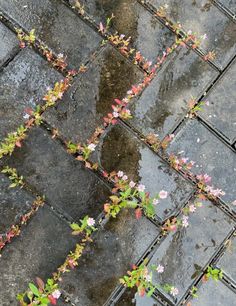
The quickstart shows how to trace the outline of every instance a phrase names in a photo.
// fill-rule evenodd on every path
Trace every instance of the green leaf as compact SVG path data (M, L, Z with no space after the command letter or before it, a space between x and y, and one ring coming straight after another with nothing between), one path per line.
M38 297L40 293L39 292L38 288L32 283L29 283L29 287L33 294Z
M72 223L71 225L70 223L70 226L72 229L76 231L80 230L80 226L76 223Z

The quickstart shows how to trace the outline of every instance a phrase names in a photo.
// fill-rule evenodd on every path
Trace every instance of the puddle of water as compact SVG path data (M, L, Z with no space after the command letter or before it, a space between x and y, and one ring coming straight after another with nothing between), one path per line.
M121 125L116 125L107 133L94 154L94 160L98 161L101 167L103 167L107 172L122 170L127 174L129 178L146 186L146 190L150 193L152 197L156 196L160 190L165 190L170 194L166 199L162 200L160 204L156 206L156 212L159 217L165 219L185 202L193 190L191 186L181 177L175 173L155 154L146 146L142 143L125 128Z
M51 109L44 113L44 117L54 128L58 128L60 133L69 140L77 142L85 142L94 133L95 129L98 125L102 125L102 118L112 111L112 104L115 104L114 99L117 98L122 99L133 84L139 83L143 77L143 73L134 65L129 62L112 47L108 46L91 65L88 69L75 83L64 96L63 100L59 102L55 108Z

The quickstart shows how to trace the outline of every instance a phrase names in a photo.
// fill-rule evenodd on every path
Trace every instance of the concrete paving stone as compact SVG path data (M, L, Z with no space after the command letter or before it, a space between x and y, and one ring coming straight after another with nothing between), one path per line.
M235 293L232 291L225 285L220 281L215 281L211 279L209 281L201 286L197 293L198 297L191 300L191 305L194 306L213 306L211 305L218 306L236 306Z
M99 25L101 20L105 26L106 22L106 19L113 14L115 17L112 21L112 30L116 30L120 34L124 34L127 38L131 36L132 37L132 41L136 49L140 51L148 60L156 61L158 55L162 54L163 51L173 43L175 39L173 34L168 29L163 26L146 10L135 0L113 0L109 1L105 0L81 0L80 3L84 5L84 9L92 16ZM73 5L76 0L70 0Z
M24 117L26 108L30 108L34 109L36 105L44 102L40 99L45 95L47 86L53 86L54 83L62 78L61 74L49 66L47 62L39 55L32 50L27 48L21 51L8 66L4 69L0 75L0 123L1 127L0 132L0 139L5 138L9 132L13 132L25 121Z
M222 198L225 202L229 204L233 210L236 206L230 205L236 198L235 182L236 178L236 156L234 152L222 142L215 135L196 119L193 120L188 120L179 131L170 145L168 149L168 153L176 153L182 152L181 156L187 157L191 160L197 162L191 170L192 173L197 174L204 174L206 173L212 177L210 184L217 188L221 189L226 193Z
M225 274L227 274L236 284L236 267L234 263L235 263L236 257L236 239L232 237L231 242L231 243L226 250L223 256L222 256L217 264L217 266L223 270Z
M112 47L108 46L99 55L84 74L76 81L64 96L62 101L59 102L56 107L44 113L44 119L49 122L52 126L58 129L60 133L68 140L84 143L94 132L97 126L102 124L102 118L112 111L111 105L116 104L113 99L117 98L122 99L126 94L132 85L139 83L144 77L143 73L134 65L129 62Z
M65 275L61 284L63 289L67 292L72 301L78 306L100 306L104 304L112 292L119 283L119 278L125 275L127 271L131 268L131 265L137 262L150 245L159 232L157 227L144 217L139 220L135 219L134 211L125 210L115 219L109 220L105 227L99 231L94 239L93 243L88 246L81 258L78 268Z
M27 211L29 210L35 198L23 189L17 187L13 188L9 188L11 181L4 175L0 173L0 217L1 215L0 222L0 234L7 232L12 225L19 221L20 217Z
M129 178L146 186L146 191L150 192L151 196L154 197L163 189L167 191L169 195L167 199L161 200L160 204L156 206L156 215L163 220L167 218L183 205L188 199L193 191L193 187L183 178L173 171L154 153L145 145L141 142L127 129L120 125L116 125L105 135L94 154L94 158L107 172L122 170L127 174Z
M174 233L170 233L157 249L150 262L149 265L155 264L156 265L160 264L164 266L165 270L162 274L154 273L153 276L153 284L170 284L178 288L179 293L175 299L179 302L189 287L191 287L196 277L194 274L196 271L194 264L204 268L208 263L208 262L219 248L221 244L227 236L234 225L230 218L226 215L218 208L208 201L203 201L203 206L197 209L195 213L190 214L189 219L189 225L187 228L181 227ZM168 297L168 294L163 291L162 293ZM169 300L173 299L171 295L169 295Z
M201 47L208 51L214 50L216 54L216 60L220 65L224 67L234 55L236 50L236 24L218 9L208 0L193 0L195 1L184 0L180 2L177 0L147 0L157 8L166 4L170 6L167 8L168 15L172 21L179 22L186 31L190 30L199 37L204 34L208 35L206 39L202 41Z
M101 37L60 1L56 0L44 0L46 1L37 0L33 1L29 0L24 0L20 1L14 0L4 1L6 0L0 0L0 9L18 22L20 26L28 30L35 29L37 37L39 37L42 41L56 52L65 54L71 66L78 68L101 43Z
M231 10L232 13L236 14L236 0L221 0L218 2L221 2L227 9Z
M15 51L17 50L18 42L17 38L16 37L11 31L11 30L7 28L4 24L0 22L0 39L1 43L0 50L0 66L10 59L14 52Z
M109 188L92 172L84 168L81 162L76 161L73 157L66 152L59 142L52 140L47 131L40 128L33 128L30 132L26 140L21 148L15 150L8 162L10 166L17 168L18 172L23 175L28 184L40 194L44 195L49 204L63 211L65 216L75 219L80 219L87 215L96 218L103 209L103 205L107 200L110 194Z
M141 306L161 306L164 304L161 304L156 300L152 297L147 297L146 295L142 297L132 289L127 289L118 301L118 302L115 303L116 306L134 306L132 305Z
M227 138L231 144L233 143L236 138L236 104L235 102L236 98L236 94L234 90L236 83L236 61L230 68L222 77L216 84L209 93L203 100L210 101L208 106L205 105L203 110L200 114L203 118L213 126L213 128L217 130Z
M0 288L1 306L18 305L16 298L17 293L24 292L27 288L29 282L34 282L36 277L39 277L45 280L50 277L53 272L63 263L68 253L75 248L76 240L71 234L71 229L65 222L60 219L46 206L42 207L27 226L23 228L20 236L15 239L12 243L5 248L2 254L0 262L1 284Z
M185 49L179 49L157 74L156 78L152 81L151 85L146 88L139 99L133 101L130 108L133 118L128 122L145 135L151 133L158 134L160 138L163 138L167 133L171 131L176 124L186 115L188 108L188 103L193 97L198 98L204 93L206 89L216 77L218 73L205 62L195 53L184 48Z

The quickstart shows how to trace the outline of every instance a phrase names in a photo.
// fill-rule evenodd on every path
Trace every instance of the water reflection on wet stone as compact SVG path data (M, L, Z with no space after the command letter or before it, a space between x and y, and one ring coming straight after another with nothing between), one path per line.
M202 207L196 209L198 210L189 216L189 225L187 228L181 227L180 229L166 237L166 238L158 248L150 262L150 264L162 264L165 268L164 273L160 274L153 274L153 280L155 284L161 283L162 284L168 283L178 288L179 292L177 299L180 300L185 292L196 277L193 276L195 270L194 266L195 264L203 268L208 262L232 229L234 225L230 218L224 214L221 210L208 201L204 201Z
M152 133L158 134L160 138L164 137L167 133L171 131L180 119L183 119L188 109L187 102L191 100L193 96L196 99L201 96L212 81L217 77L218 73L192 51L184 49L179 49L177 53L173 55L171 59L167 62L158 73L156 78L152 82L144 91L139 99L134 100L130 107L133 118L127 122L145 135Z
M133 181L138 181L146 186L146 190L154 197L163 189L169 193L167 199L161 201L160 205L156 206L156 214L162 219L166 218L182 205L186 202L193 190L192 186L184 179L173 171L155 154L146 146L142 143L125 128L121 125L116 125L107 133L94 155L94 160L97 160L104 169L110 172L114 170L123 170Z
M0 76L0 140L6 137L8 133L13 132L26 120L22 117L25 115L25 109L28 108L34 109L36 105L42 103L42 98L48 86L52 86L54 83L62 78L61 74L49 66L45 60L30 49L25 49L19 54L13 60L3 71Z
M160 53L174 42L174 36L168 29L163 27L160 23L135 0L80 0L81 4L84 5L85 10L94 18L98 24L101 20L106 25L106 19L113 14L115 17L112 21L112 29L117 31L121 34L123 34L127 37L131 36L135 46L148 60L155 60ZM76 0L71 0L72 5Z
M58 128L61 135L68 139L77 142L84 142L91 137L97 126L102 124L102 118L112 111L112 104L115 104L114 99L117 98L122 99L133 84L139 83L144 78L143 74L137 67L129 62L109 45L97 58L91 65L85 73L76 81L56 107L44 113L44 117L54 128Z
M119 278L126 274L126 271L140 258L150 245L159 232L158 228L145 218L139 220L135 220L134 211L125 210L120 213L116 219L112 219L105 225L104 229L99 230L92 244L88 246L80 260L78 268L65 275L61 284L63 289L67 292L69 296L76 305L80 306L102 306L106 301L112 292L119 283Z
M0 9L2 10L19 23L20 27L27 29L29 32L32 28L36 30L36 35L47 45L57 53L64 53L69 61L71 66L78 68L80 64L85 62L92 52L100 45L102 38L85 23L78 18L75 14L60 1L56 0L23 0L25 2L13 0L0 0Z
M114 304L117 306L162 306L162 304L161 304L152 297L142 296L139 295L135 290L131 289L127 289L117 302Z
M167 4L168 6L167 12L170 19L181 24L186 31L192 30L192 33L196 33L198 37L205 34L208 36L202 42L200 46L209 51L215 50L216 56L216 61L220 63L220 65L225 66L229 60L234 54L236 50L236 43L235 39L236 33L236 24L228 18L208 0L196 0L192 1L188 0L147 0L158 9L162 5Z

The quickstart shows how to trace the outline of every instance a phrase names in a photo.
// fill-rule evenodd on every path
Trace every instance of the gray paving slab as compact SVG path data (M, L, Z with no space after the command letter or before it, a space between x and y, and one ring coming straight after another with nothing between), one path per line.
M61 210L65 216L78 220L88 214L92 217L97 217L103 209L103 205L109 197L110 193L109 188L92 172L84 168L81 162L77 161L70 155L66 151L59 143L52 139L46 131L41 128L33 128L30 132L22 148L16 150L9 160L9 165L18 169L18 172L22 174L29 185L40 194L44 195L49 204Z
M1 284L0 288L1 302L1 306L18 305L16 294L20 292L24 292L27 288L29 282L34 282L36 277L44 279L51 277L52 272L56 271L57 267L63 263L70 250L73 250L77 240L71 234L71 229L65 222L60 219L46 206L44 207L40 209L32 220L22 231L21 235L14 240L11 244L6 247L2 253L0 262Z
M160 264L164 266L164 272L160 274L156 273L153 274L153 284L170 284L173 286L178 288L179 294L174 298L163 291L162 292L172 301L180 301L187 290L191 287L196 277L194 274L196 271L194 266L195 264L203 268L207 265L209 260L213 257L215 252L219 249L220 245L224 240L234 225L227 215L226 215L209 201L204 201L202 207L198 208L195 213L190 214L188 222L189 222L189 226L185 228L181 226L175 233L170 233L157 249L156 252L148 265L156 265Z
M126 96L127 91L131 89L131 86L142 81L144 74L134 65L129 62L112 47L108 46L99 55L84 74L76 81L56 107L44 113L44 118L49 124L58 129L60 134L68 140L85 143L92 135L98 125L103 125L103 119L108 113L113 111L112 107L115 98L121 99Z
M0 234L6 233L10 229L11 225L13 225L18 222L20 218L25 212L29 210L35 198L23 189L19 187L13 188L9 188L11 181L4 175L0 173L0 214L1 218L0 219Z
M226 137L231 144L236 140L236 104L235 102L236 98L236 94L234 89L236 84L236 63L235 61L213 88L209 93L204 99L208 101L209 105L204 107L202 112L200 114L212 127Z
M191 51L184 48L179 50L172 57L162 68L157 74L156 78L153 81L145 90L139 99L134 100L130 107L133 118L128 122L145 135L151 133L158 134L160 138L162 138L173 129L176 124L185 116L188 110L188 103L194 96L195 100L201 96L216 77L218 73L192 51Z
M156 21L157 20L135 0L113 0L109 1L99 0L81 0L80 3L91 17L92 15L98 25L101 21L105 26L107 18L112 16L112 13L115 17L112 21L112 30L117 31L121 34L124 34L127 38L132 37L132 42L136 49L142 53L148 60L156 61L158 55L162 55L162 51L171 45L175 39L173 34L166 28ZM74 0L70 0L72 6L76 1Z
M0 66L9 60L13 55L13 53L17 51L18 41L16 37L11 30L7 28L4 24L0 22L0 39L1 43L0 50Z
M188 120L185 125L181 128L168 148L168 154L172 153L176 154L182 152L181 156L186 157L196 162L195 166L190 170L195 174L204 174L206 173L212 177L212 180L210 184L217 188L222 189L226 194L221 198L229 204L232 209L235 209L235 206L230 204L236 199L235 189L236 169L235 165L236 163L236 157L235 152L228 147L200 122L196 119L192 120Z
M35 29L37 37L38 37L57 53L62 53L67 56L67 58L71 66L78 68L94 51L98 47L102 40L100 36L94 31L75 14L60 1L54 0L47 0L43 1L39 0L34 1L28 0L21 1L13 0L6 1L2 0L0 2L0 9L19 23L19 25L29 31Z
M221 3L234 14L236 13L236 1L234 0L220 0L219 2Z
M209 281L201 286L197 293L198 297L192 300L191 303L192 306L213 306L211 305L217 306L221 306L225 305L236 306L235 293L232 291L225 285L220 281L217 282L212 280L209 280Z
M179 22L186 31L191 31L199 37L205 34L208 35L206 39L202 41L201 47L208 51L214 50L217 56L216 60L222 67L226 66L231 57L235 55L236 47L236 42L235 38L236 34L236 24L225 15L208 0L193 0L195 1L184 0L180 2L177 0L147 0L157 8L163 5L167 4L168 6L167 12L172 21Z
M226 275L228 275L236 284L236 268L234 262L235 264L236 256L236 240L234 236L231 240L231 242L228 246L224 254L220 259L217 264L217 266L223 270Z
M20 52L8 66L4 69L0 75L0 123L1 127L0 132L0 140L4 139L8 133L15 132L20 125L26 121L24 117L26 114L25 110L28 108L35 109L37 104L42 104L43 102L42 98L47 91L47 87L53 87L54 83L62 79L62 75L58 73L55 69L51 68L45 60L31 49L27 48Z
M183 178L173 171L155 154L146 146L141 142L128 130L121 125L116 125L104 136L103 140L99 145L94 155L94 159L108 172L121 170L127 174L129 178L146 186L146 191L149 192L152 197L154 197L158 194L160 190L166 190L169 194L167 198L161 201L156 207L156 214L163 220L167 218L177 210L187 201L193 191L193 187Z
M141 296L137 293L135 293L135 290L127 289L125 292L118 301L118 302L115 303L116 306L130 306L134 305L139 306L163 306L158 301L153 298L154 297Z
M70 273L64 276L62 283L62 288L66 291L73 302L77 305L85 306L102 306L106 301L112 292L119 283L119 278L123 276L131 267L143 254L155 238L159 233L158 228L145 218L139 220L135 220L134 211L131 211L123 211L116 219L110 220L104 228L97 233L93 243L86 250L81 259L79 266Z

